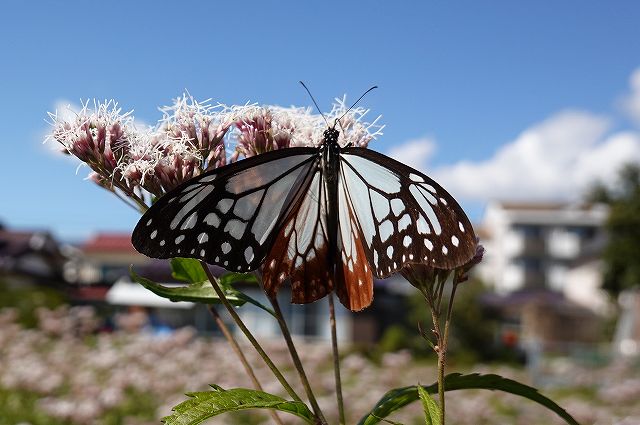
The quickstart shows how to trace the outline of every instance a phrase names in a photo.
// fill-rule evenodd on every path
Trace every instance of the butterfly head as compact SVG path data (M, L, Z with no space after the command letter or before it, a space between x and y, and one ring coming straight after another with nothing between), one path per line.
M335 124L333 127L331 127L324 131L323 138L325 143L330 145L339 143L338 142L339 135L339 131L335 128Z

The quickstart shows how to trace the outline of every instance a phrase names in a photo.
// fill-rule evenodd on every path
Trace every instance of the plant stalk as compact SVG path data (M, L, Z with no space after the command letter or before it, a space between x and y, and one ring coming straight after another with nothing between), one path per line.
M312 389L294 344L289 330L276 297L269 297L272 306L282 333L284 337L295 367L299 375L307 396L316 416L321 420L323 424L328 424L320 408Z
M438 394L441 417L440 425L445 425L445 411L444 378L446 359L446 342L445 342L440 328L440 324L435 309L431 307L432 318L437 345L438 365Z
M246 357L239 346L237 341L216 310L212 305L207 305L208 310L219 328L225 337L235 353L240 360L245 370L245 371L252 381L256 390L263 391L263 389ZM275 410L269 409L269 412L273 420L279 425L284 425L282 421Z
M346 425L346 418L343 399L340 369L340 364L337 336L336 319L333 292L328 295L329 302L330 322L331 331L332 349L334 368L336 391L339 415L339 421L341 425Z
M302 400L293 389L279 370L243 322L233 307L229 302L219 285L218 280L214 277L206 263L200 260L200 263L208 277L211 284L214 290L229 313L236 324L247 338L263 360L267 365L289 395L296 401L302 402Z

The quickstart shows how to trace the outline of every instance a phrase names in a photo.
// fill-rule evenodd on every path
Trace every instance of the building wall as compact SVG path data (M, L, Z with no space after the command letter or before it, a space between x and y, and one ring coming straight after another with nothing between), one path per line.
M499 293L506 294L517 290L530 288L547 289L563 292L572 263L584 253L586 247L603 235L603 224L607 215L607 209L601 206L594 206L587 208L581 206L563 205L523 204L519 206L500 203L493 203L488 206L481 225L488 238L482 241L486 246L487 252L485 259L480 267L480 276Z

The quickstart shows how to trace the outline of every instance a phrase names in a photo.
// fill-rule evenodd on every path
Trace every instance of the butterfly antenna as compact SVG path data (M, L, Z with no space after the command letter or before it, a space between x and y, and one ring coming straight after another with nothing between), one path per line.
M300 83L305 89L306 90L317 109L325 121L328 127L330 127L330 126L326 118L320 109L316 101L312 95L310 91L306 85L301 81L299 81Z
M338 122L351 110L356 106L363 97L371 91L379 87L377 86L373 86L364 92L351 106L341 117L337 119Z

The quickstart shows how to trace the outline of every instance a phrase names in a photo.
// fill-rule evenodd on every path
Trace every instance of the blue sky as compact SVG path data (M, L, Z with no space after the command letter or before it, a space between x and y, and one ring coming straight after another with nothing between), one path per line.
M573 199L592 178L609 179L621 159L640 158L640 72L635 90L630 80L640 65L640 3L633 1L606 2L472 1L444 2L192 2L34 2L5 2L0 23L1 90L0 153L4 163L0 169L0 221L9 227L49 229L62 239L78 239L103 230L129 231L138 219L135 213L85 179L87 169L75 173L76 163L53 155L42 143L46 114L62 101L78 103L81 98L113 98L145 122L152 123L161 117L156 107L168 104L186 88L196 99L212 98L228 104L249 102L304 106L312 104L297 81L306 81L321 105L328 109L332 98L346 93L352 99L374 83L381 87L368 96L363 105L384 117L385 135L369 147L396 156L432 175L456 195L475 221L481 217L483 205L492 198Z

